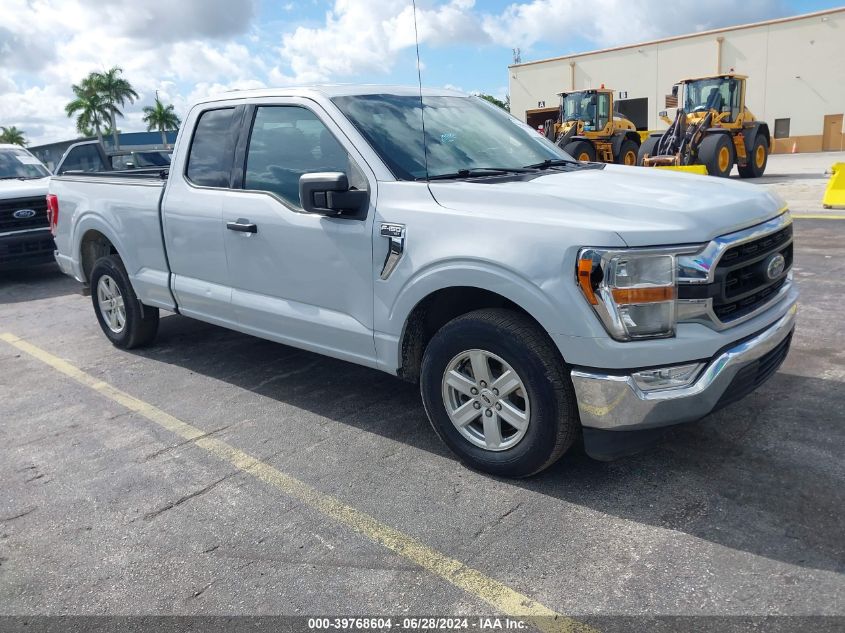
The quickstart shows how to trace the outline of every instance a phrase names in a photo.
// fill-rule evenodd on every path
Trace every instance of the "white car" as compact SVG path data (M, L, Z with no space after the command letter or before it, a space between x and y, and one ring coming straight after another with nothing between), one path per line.
M582 435L589 454L606 459L637 449L669 425L693 421L751 392L773 374L787 354L796 318L797 291L792 281L792 220L782 200L762 188L721 179L643 168L578 162L515 118L482 100L452 91L370 85L236 92L194 104L179 132L169 173L66 174L52 178L49 197L61 269L92 289L94 312L106 336L118 347L130 348L154 341L160 308L264 338L379 369L420 384L424 407L437 433L468 465L502 476L528 476L550 466Z
M0 270L24 267L54 261L54 244L49 229L46 200L50 172L37 158L25 149L16 145L0 144Z

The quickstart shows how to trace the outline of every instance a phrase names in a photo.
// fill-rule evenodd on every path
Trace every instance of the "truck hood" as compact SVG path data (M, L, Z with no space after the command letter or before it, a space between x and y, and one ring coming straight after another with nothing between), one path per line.
M46 196L50 177L38 178L40 179L24 180L15 179L9 180L0 180L0 199L4 200L42 196Z
M435 181L430 183L431 193L439 204L459 212L506 215L513 219L521 214L527 220L590 230L603 229L617 234L629 246L669 245L706 242L715 237L758 224L779 214L786 206L783 200L761 186L713 177L688 174L668 170L607 165L602 169L586 169L570 172L551 172L535 178L502 182L468 181Z

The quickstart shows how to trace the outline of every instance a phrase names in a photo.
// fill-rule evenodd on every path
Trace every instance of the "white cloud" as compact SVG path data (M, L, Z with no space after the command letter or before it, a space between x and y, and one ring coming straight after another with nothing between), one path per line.
M530 47L540 42L564 42L572 38L582 38L591 41L598 47L606 47L754 21L784 14L786 9L782 0L748 0L742 4L731 0L711 0L703 12L701 3L696 0L675 0L671 2L656 2L652 0L594 0L586 4L580 0L534 0L530 2L511 4L499 15L486 14L482 19L484 31L498 44L509 47Z
M72 96L71 86L92 71L119 65L140 95L139 102L124 109L128 117L118 124L125 130L142 129L140 107L151 102L156 89L183 117L192 99L228 89L329 81L375 80L389 73L414 45L414 14L410 0L336 0L318 21L294 22L305 3L288 2L277 7L287 17L264 31L256 22L258 0L0 0L0 124L24 128L31 143L59 140L75 135L73 123L62 110ZM784 15L784 0L747 0L737 6L732 0L712 0L703 12L699 0L676 0L670 4L644 0L534 0L512 3L499 13L492 13L486 3L469 0L417 0L417 31L421 45L444 48L454 44L485 46L522 47L524 60L530 58L532 47L541 43L565 51L573 38L601 47ZM461 68L454 80L475 83L472 69ZM501 96L505 89L488 87L486 91Z

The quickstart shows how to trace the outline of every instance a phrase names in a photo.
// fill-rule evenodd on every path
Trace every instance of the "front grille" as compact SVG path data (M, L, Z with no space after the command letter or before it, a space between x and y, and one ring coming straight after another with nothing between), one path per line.
M37 196L39 197L22 198L7 200L0 200L0 233L8 232L25 229L48 227L46 196ZM30 209L35 211L35 216L27 218L17 218L13 216L15 212L24 209Z
M791 332L780 344L759 359L742 368L736 375L718 402L714 410L721 408L741 399L759 387L775 373L787 356L791 344L792 334Z
M726 251L718 262L715 273L713 300L713 310L718 319L724 323L743 317L769 302L785 283L793 261L792 224L779 231L731 248ZM782 273L776 279L770 279L767 274L767 267L772 257L778 253L784 257L785 265Z
M33 233L33 237L29 237L25 239L15 238L5 238L0 241L0 266L45 262L52 261L55 248L53 237L40 235Z

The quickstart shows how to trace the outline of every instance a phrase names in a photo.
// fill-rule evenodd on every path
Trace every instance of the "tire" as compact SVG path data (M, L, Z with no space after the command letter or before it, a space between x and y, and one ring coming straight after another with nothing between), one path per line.
M768 143L764 135L758 134L755 138L754 144L748 156L747 164L744 166L738 166L738 171L741 178L754 178L761 177L765 171L767 163L769 151Z
M141 305L133 289L121 259L116 255L110 255L96 260L91 273L91 293L94 310L101 328L108 339L118 348L130 349L146 345L153 341L157 332L159 320L159 309Z
M662 137L659 136L650 136L642 143L639 149L637 159L637 165L642 166L644 158L647 156L652 156L655 152L656 147Z
M705 165L709 175L721 177L728 177L732 169L735 159L733 143L729 136L723 133L716 133L705 137L700 144L698 152L698 163Z
M564 148L564 151L571 155L575 159L582 162L596 162L596 156L595 149L589 141L577 140L567 144Z
M639 149L636 143L631 140L624 140L621 144L619 152L615 158L615 162L618 164L633 166L638 164L638 151Z
M547 334L525 315L507 309L484 309L468 313L449 322L434 335L425 351L421 368L421 395L430 422L444 443L469 467L498 476L520 478L535 474L555 463L573 443L579 434L580 426L573 387L565 365ZM483 386L481 377L476 381L471 370L479 356L485 360L490 382ZM497 377L501 378L506 368L516 375L519 386L515 388L512 381L500 383L502 394L493 393ZM465 425L459 428L448 413L466 405L465 414ZM525 413L523 429L511 426L502 411L507 411L507 419L514 420L513 412ZM503 393L509 382L512 388L509 394ZM452 384L459 384L462 391L452 388ZM451 383L446 382L447 375L454 377ZM474 387L477 395L469 394Z

